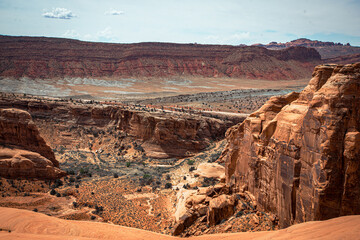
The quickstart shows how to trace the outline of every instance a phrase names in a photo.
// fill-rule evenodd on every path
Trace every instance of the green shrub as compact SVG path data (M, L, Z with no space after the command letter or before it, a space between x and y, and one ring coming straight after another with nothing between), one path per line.
M82 167L80 170L80 174L86 174L90 171L89 170L88 168L83 169ZM86 156L85 157L86 159Z
M63 154L64 154L65 150L65 147L64 146L60 146L59 149L58 153Z
M143 177L144 179L148 179L153 177L149 174L144 174Z
M187 162L188 165L193 165L195 162L195 160L189 159Z

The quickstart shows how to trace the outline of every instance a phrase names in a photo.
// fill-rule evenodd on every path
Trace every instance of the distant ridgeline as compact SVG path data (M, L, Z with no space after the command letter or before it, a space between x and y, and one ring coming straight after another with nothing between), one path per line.
M352 46L348 43L346 44L330 42L324 42L315 40L311 40L304 38L299 39L284 43L271 42L267 45L261 44L254 44L253 46L265 47L265 48L273 50L279 50L291 47L299 47L299 46L316 49L320 54L322 58L324 63L338 63L345 64L352 63L360 61L360 47L356 47Z
M310 78L313 67L321 62L321 56L315 49L296 46L276 51L267 49L263 47L251 46L184 44L150 42L146 43L124 44L85 42L76 40L56 38L34 37L20 37L0 36L0 76L18 78L23 77L47 79L55 79L67 77L115 78L124 77L136 78L149 77L186 77L190 76L209 77L223 77L253 79L266 79L271 80Z

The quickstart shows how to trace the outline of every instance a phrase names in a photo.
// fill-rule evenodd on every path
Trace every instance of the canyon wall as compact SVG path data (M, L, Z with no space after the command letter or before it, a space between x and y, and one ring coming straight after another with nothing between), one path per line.
M8 178L26 178L55 179L67 174L59 169L59 164L55 157L54 153L41 136L30 115L28 112L22 110L9 108L11 109L0 109L0 176Z
M117 113L118 129L138 139L141 139L143 143L142 146L147 154L147 156L158 158L179 157L187 156L205 149L212 142L218 140L223 139L227 128L234 124L243 120L242 117L235 119L235 122L205 117L178 116L170 114L161 114L145 113L133 111L122 111L122 110Z
M303 38L301 38L289 42L283 43L272 42L266 45L262 44L255 44L252 46L259 46L264 47L268 49L275 50L279 50L291 47L298 47L300 46L309 48L313 48L317 50L321 56L322 59L324 60L323 63L337 63L346 64L346 61L340 61L342 56L348 58L352 55L360 54L360 47L355 46L351 46L349 43L345 45L339 43L329 42L325 42ZM333 58L337 58L338 62L332 62Z
M298 79L310 76L312 68L319 63L321 57L315 49L301 47L292 47L284 50L274 51L261 47L256 47L221 45L182 44L166 43L152 43L118 44L86 42L68 39L35 37L20 37L0 36L0 76L17 78L24 77L46 79L59 79L67 77L93 78L108 78L112 79L125 78L160 77L184 77L188 76L209 77L226 77L275 80L284 79Z
M43 137L50 143L51 147L55 148L61 145L69 149L73 149L77 146L82 149L89 149L89 143L92 142L92 150L101 148L104 149L108 148L112 151L122 151L121 144L124 138L130 138L139 140L143 149L148 157L159 158L182 157L189 156L206 148L210 143L224 138L226 130L230 127L240 122L245 118L240 113L238 117L233 117L226 119L219 119L193 114L192 115L176 112L151 111L144 107L130 107L119 105L108 105L104 104L73 102L64 100L28 98L21 99L20 97L4 97L0 99L0 108L5 108L12 107L25 110L29 112L40 129Z
M322 220L344 215L360 214L360 67L360 63L349 65L322 65L315 68L313 76L308 85L300 94L294 93L279 97L273 97L261 108L249 116L244 122L229 129L226 135L228 143L220 159L226 162L226 174L228 183L234 183L238 191L246 189L254 194L261 208L272 211L279 216L281 226L286 227L293 223L315 220Z

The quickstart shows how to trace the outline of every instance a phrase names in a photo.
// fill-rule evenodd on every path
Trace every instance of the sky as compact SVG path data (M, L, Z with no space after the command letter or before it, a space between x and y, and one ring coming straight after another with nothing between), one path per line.
M90 41L124 43L147 42L167 42L213 44L228 44L232 45L277 42L285 42L301 38L308 38L314 40L348 43L354 46L360 46L360 0L213 0L100 0L0 0L0 35L62 37Z

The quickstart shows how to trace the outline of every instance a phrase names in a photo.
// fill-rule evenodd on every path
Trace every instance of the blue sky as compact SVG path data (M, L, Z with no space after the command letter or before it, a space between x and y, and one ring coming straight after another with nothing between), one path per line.
M93 41L126 43L152 41L185 43L228 44L236 45L241 44L266 43L273 41L284 42L304 37L316 40L340 42L360 46L360 0L269 0L156 0L131 0L127 1L117 0L0 0L0 34L7 35L62 37Z

